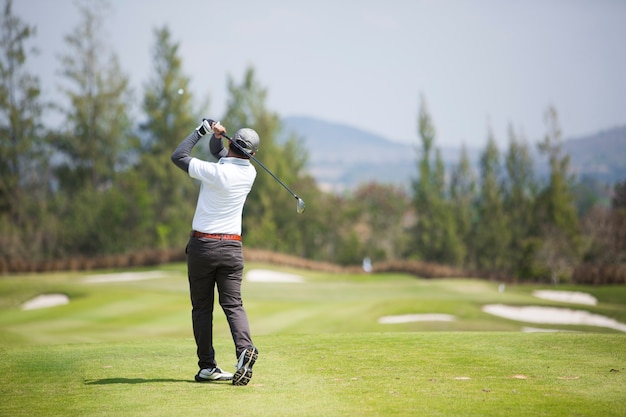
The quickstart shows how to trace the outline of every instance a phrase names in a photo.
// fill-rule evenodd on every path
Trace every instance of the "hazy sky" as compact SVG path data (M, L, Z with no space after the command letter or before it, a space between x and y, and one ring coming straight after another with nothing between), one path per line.
M155 42L154 29L167 25L175 42L180 42L180 54L197 101L208 96L211 102L207 116L218 117L225 111L228 75L240 84L247 66L254 66L259 83L268 90L268 108L281 116L304 115L357 127L402 143L418 141L416 122L422 93L426 100L436 128L438 145L483 147L490 125L499 143L506 144L509 124L533 143L545 133L543 113L550 104L556 106L565 138L575 137L626 124L626 1L622 0L308 0L110 0L113 11L104 23L109 45L119 56L123 71L130 76L138 99L142 96L144 83L153 76L152 51ZM58 57L64 46L63 37L74 30L80 20L74 0L14 0L14 13L38 30L33 42L42 53L30 62L31 71L40 76L46 95L53 95L60 82Z

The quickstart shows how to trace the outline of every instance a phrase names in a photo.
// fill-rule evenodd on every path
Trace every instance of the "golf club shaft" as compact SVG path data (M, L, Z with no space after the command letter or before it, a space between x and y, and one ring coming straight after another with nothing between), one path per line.
M256 162L260 166L288 191L294 198L299 200L300 198L285 184L272 172L253 155L248 152L242 147L228 136L225 134L220 135L227 139L246 155Z

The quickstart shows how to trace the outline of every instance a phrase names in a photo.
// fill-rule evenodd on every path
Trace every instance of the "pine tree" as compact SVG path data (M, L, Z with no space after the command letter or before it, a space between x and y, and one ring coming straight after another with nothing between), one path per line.
M64 256L81 254L89 256L122 251L127 243L118 233L130 236L124 224L117 221L126 217L124 206L129 203L115 188L118 174L128 168L131 162L128 158L134 139L132 121L130 117L133 99L128 76L123 73L116 54L108 49L105 41L104 22L109 11L107 2L97 2L90 5L84 4L79 7L81 19L76 27L65 37L66 51L61 57L61 74L65 81L62 92L67 98L70 105L61 109L65 117L64 128L56 135L54 143L60 163L54 167L59 186L55 201L55 211L62 222L59 232L57 246L58 256Z
M558 120L558 115L554 107L549 107L545 114L545 120L547 131L543 141L539 145L539 149L548 159L550 170L548 183L541 191L537 199L536 221L543 240L541 248L537 254L538 261L548 269L553 284L557 284L562 276L567 276L579 258L579 252L581 243L579 225L572 190L573 178L569 171L569 155L563 155L561 139L562 134Z
M462 243L460 256L461 260L459 266L471 267L475 267L472 234L473 225L476 220L475 206L474 205L476 198L476 176L469 159L467 148L463 145L459 162L452 172L450 187L450 201L454 215L457 233Z
M436 237L433 220L436 195L434 188L434 174L431 161L432 157L433 144L435 139L435 129L424 98L422 96L418 120L418 132L421 142L421 147L419 151L418 168L418 178L412 182L413 194L413 203L415 210L417 219L415 228L413 232L414 247L417 257L426 260L432 260L434 256L436 241Z
M417 219L413 234L414 248L418 257L424 260L446 264L459 264L463 257L463 249L456 230L456 224L453 217L453 210L446 197L445 169L439 148L433 148L435 137L435 129L423 96L418 117L418 130L422 145L420 158L418 164L419 178L412 183L414 196L413 201Z
M527 144L518 138L511 125L509 131L509 146L505 158L506 174L506 185L504 189L504 208L510 219L509 227L511 238L508 255L512 269L518 276L527 277L531 274L532 266L532 246L529 240L532 236L532 218L536 193L536 186L534 178L533 161Z
M27 44L36 32L34 27L29 25L13 14L12 1L7 0L0 16L0 221L0 256L32 256L44 234L34 226L33 218L41 218L46 210L46 205L48 194L48 153L41 118L45 105L41 102L39 78L25 70L28 56L36 54L35 48L27 48ZM30 236L25 242L23 236Z
M190 180L187 175L171 163L170 157L180 142L200 124L202 118L193 108L193 94L189 87L190 79L184 72L179 50L181 45L173 40L169 29L165 26L154 31L155 41L153 49L153 73L145 88L142 107L146 117L140 128L142 136L142 153L140 162L137 167L138 181L145 184L148 212L152 217L153 227L145 232L159 248L168 248L184 244L188 232L191 228L191 222L197 198L197 184ZM208 137L199 143L197 149L207 149ZM202 152L201 159L210 159L210 152ZM206 117L217 119L217 116L207 114Z
M477 205L477 213L479 221L475 225L473 234L477 268L496 275L507 271L510 267L507 257L507 250L510 240L509 222L504 209L501 192L500 154L493 134L490 129L487 145L480 159L480 175L481 179L479 197Z
M108 9L107 3L98 3L92 9L85 5L80 6L81 22L65 39L67 51L61 58L61 74L68 83L61 89L71 103L68 108L62 110L66 119L66 131L61 133L56 140L55 146L66 158L57 171L61 188L70 193L80 192L85 186L95 191L109 188L116 172L127 164L126 158L132 137L132 123L129 117L132 100L132 93L129 86L129 78L121 70L117 56L114 52L108 53L103 26Z

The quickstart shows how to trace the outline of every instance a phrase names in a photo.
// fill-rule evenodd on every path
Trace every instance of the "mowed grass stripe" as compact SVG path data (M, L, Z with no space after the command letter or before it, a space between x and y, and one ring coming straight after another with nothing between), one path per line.
M591 293L599 299L598 306L578 306L533 298L532 291L542 286L509 286L501 293L496 282L457 279L421 280L402 274L327 274L283 268L276 269L304 276L304 284L243 283L244 299L260 354L251 385L237 388L224 383L200 384L192 382L196 369L195 346L191 337L190 306L184 265L176 264L161 267L171 275L148 281L88 284L83 273L8 276L0 278L0 396L0 415L101 416L180 416L227 413L249 416L353 416L357 415L492 416L530 415L537 416L626 416L624 386L626 335L610 329L581 326L530 324L534 327L592 332L533 334L519 332L526 324L482 313L481 306L491 303L554 306L585 310L626 322L626 287L558 287ZM215 326L219 365L232 372L235 363L234 350L223 314L216 305ZM377 322L380 316L423 313L452 314L455 322L422 322L382 325ZM20 304L39 294L59 292L70 296L71 304L41 310L21 311ZM271 268L260 263L247 268Z
M277 267L281 271L303 275L305 283L258 283L245 281L243 285L244 299L254 333L259 335L304 333L442 331L519 331L526 326L551 329L606 333L619 333L615 330L599 327L524 323L492 316L481 310L483 305L491 303L514 305L554 306L584 310L626 323L626 287L558 287L559 290L571 289L590 293L599 299L598 306L579 306L539 299L532 296L532 291L543 286L508 286L504 292L498 292L498 282L459 279L421 280L402 274L330 274ZM0 345L40 343L46 344L119 341L155 337L188 337L191 333L189 296L184 264L174 264L161 267L168 277L150 280L108 283L85 283L86 273L27 275L0 277ZM56 292L67 294L71 300L68 305L39 310L21 311L19 305L38 294ZM453 315L457 320L450 322L414 322L382 325L378 321L381 316L432 313ZM216 305L215 327L216 337L229 337L229 331L222 313ZM271 267L263 264L250 264L249 269Z

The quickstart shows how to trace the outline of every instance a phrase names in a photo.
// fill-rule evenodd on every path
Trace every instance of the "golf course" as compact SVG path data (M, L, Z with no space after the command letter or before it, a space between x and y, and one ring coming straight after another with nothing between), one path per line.
M618 286L516 285L473 279L421 279L405 274L335 274L247 262L242 291L259 357L250 385L238 388L227 382L195 383L193 377L197 370L185 263L175 263L147 269L0 275L0 416L176 416L209 415L270 416L626 416L626 287ZM237 359L223 311L215 306L214 329L218 364L225 370L233 372Z

